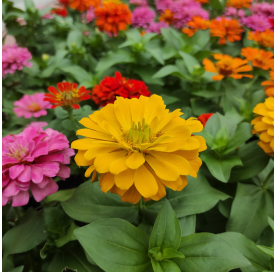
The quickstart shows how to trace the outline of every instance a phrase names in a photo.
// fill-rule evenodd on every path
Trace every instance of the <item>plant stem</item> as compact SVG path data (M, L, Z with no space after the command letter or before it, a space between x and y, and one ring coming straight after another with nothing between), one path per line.
M69 115L69 119L73 121L75 120L75 118L73 114L73 109L70 107L71 108L67 109Z
M266 178L263 184L262 185L262 189L266 190L268 186L269 183L274 175L274 167L269 173Z

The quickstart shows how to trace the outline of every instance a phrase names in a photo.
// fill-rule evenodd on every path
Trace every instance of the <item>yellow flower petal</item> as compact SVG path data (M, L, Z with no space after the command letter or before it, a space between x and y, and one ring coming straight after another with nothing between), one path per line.
M85 175L85 177L89 177L91 174L95 169L94 165L92 165L86 170Z
M106 131L101 128L98 124L94 122L89 118L85 117L86 118L82 118L79 122L80 123L87 128L103 133L107 133Z
M81 129L77 131L76 135L79 135L87 137L93 139L105 140L109 141L113 141L112 136L110 135L95 131L88 129Z
M125 99L122 97L117 97L117 98L114 104L114 108L115 114L122 127L124 131L128 131L130 129L132 122L131 118L130 105L130 100Z
M180 176L180 178L182 181L182 185L177 188L177 191L181 191L188 185L188 181L186 176Z
M86 151L80 150L79 150L74 159L77 165L80 166L89 166L93 164L94 163L94 159L89 161L84 158L84 155Z
M126 161L127 166L132 169L136 169L140 167L143 163L144 165L145 160L144 155L142 153L138 152L135 152L131 154Z
M201 152L207 149L206 141L205 140L202 136L194 135L194 139L197 139L199 142L200 143L199 152Z
M71 148L76 149L82 150L86 150L93 147L94 145L95 147L95 143L93 139L90 139L86 138L84 139L80 139L76 140L71 143Z
M109 153L115 150L115 149L116 148L107 146L99 145L94 144L94 146L89 148L88 149L85 153L84 156L86 160L90 160L96 157L96 156L100 156L104 154Z
M126 191L119 189L115 184L110 190L110 192L116 194L120 196L123 196Z
M116 175L117 175L123 171L124 171L129 168L128 167L126 163L126 161L128 158L128 156L123 156L125 157L122 157L110 163L109 170L112 173Z
M196 178L197 176L197 172L198 172L201 165L202 165L202 161L199 157L195 158L197 159L189 160L189 162L192 168L191 167L191 171L189 175Z
M101 174L100 179L100 184L101 190L105 193L107 193L114 185L114 175L110 173L105 173L107 174Z
M122 172L117 175L115 175L115 182L116 186L122 190L127 190L133 185L134 181L134 177L135 171L131 169L128 169Z
M136 204L140 201L141 197L140 193L138 191L134 185L129 189L129 190L125 192L123 196L121 198L122 201L125 202L129 202L135 204Z
M192 133L199 132L203 130L203 126L201 122L195 118L192 117L190 118L185 121L185 125L189 126L191 130Z

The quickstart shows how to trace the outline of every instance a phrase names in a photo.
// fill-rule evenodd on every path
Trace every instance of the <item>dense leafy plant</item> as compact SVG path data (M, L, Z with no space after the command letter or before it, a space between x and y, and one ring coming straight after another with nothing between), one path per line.
M274 113L274 74L271 30L253 32L255 23L251 18L258 19L254 5L250 10L249 1L227 1L227 7L246 4L237 8L248 16L238 21L239 13L225 23L237 31L239 39L230 33L217 35L215 30L224 23L218 16L233 16L223 2L213 0L202 5L193 1L193 8L203 15L201 21L195 17L181 29L175 17L178 12L160 10L156 1L149 1L151 22L142 27L139 20L131 23L129 14L139 16L135 1L122 1L128 4L128 10L120 20L123 25L110 29L109 25L103 26L98 19L105 10L97 10L97 1L87 1L93 8L82 6L82 0L58 1L65 4L61 10L48 7L37 10L32 0L25 0L25 11L15 8L9 0L2 2L6 35L13 35L18 46L3 47L3 111L3 211L2 215L3 237L3 272L51 271L164 272L232 271L253 272L273 271L273 213L274 191L273 169ZM176 129L165 133L159 133L167 123ZM11 66L8 59L17 56L17 66ZM103 5L111 9L121 4L114 2ZM158 137L166 137L160 145L155 142ZM128 121L129 108L133 109L129 115L138 123ZM125 164L125 152L131 159ZM134 172L141 166L140 177ZM114 157L101 157L106 152ZM154 22L159 13L161 22ZM34 94L41 97L32 101ZM156 165L151 158L161 161ZM270 3L261 3L269 9ZM120 147L119 134L124 145ZM115 179L122 172L127 174ZM160 25L158 32L152 29ZM119 122L122 127L116 131ZM112 149L104 144L114 145ZM172 18L171 26L166 25ZM125 185L132 179L130 186Z

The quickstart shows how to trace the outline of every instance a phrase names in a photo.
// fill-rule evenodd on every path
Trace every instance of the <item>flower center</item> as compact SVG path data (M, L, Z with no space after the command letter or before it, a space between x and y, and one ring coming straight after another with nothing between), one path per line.
M18 161L20 161L21 158L27 155L28 148L27 147L23 148L22 146L19 146L18 149L9 149L11 153L10 152L9 156L17 160Z
M144 117L141 123L140 120L137 125L133 122L131 128L124 136L126 142L130 144L134 144L138 143L140 144L150 142L150 136L151 130L145 122L145 121Z
M33 112L39 111L41 109L39 104L35 102L32 102L28 107L29 110Z

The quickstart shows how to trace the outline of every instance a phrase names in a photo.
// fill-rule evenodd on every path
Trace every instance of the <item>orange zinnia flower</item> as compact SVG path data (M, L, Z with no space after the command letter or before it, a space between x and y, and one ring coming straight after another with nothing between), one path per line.
M274 48L274 32L269 29L264 30L266 31L260 32L259 31L253 32L249 32L248 40L253 40L263 47L267 47Z
M126 4L118 3L116 3L112 1L108 1L103 3L103 7L98 7L95 11L96 20L96 24L101 31L105 31L109 33L113 33L115 36L120 31L126 30L127 26L127 25L131 24L132 13L131 12Z
M183 28L182 31L183 33L188 35L190 37L194 35L196 31L200 30L205 30L209 28L210 26L210 21L204 20L203 18L196 16L194 16L191 21L186 24L190 27L192 28Z
M251 6L251 0L228 0L226 4L226 6L231 7L238 8L236 9L246 8L250 8Z
M174 21L174 13L173 13L168 9L167 9L160 15L159 20L159 21L163 21L169 24L170 25L172 25Z
M78 11L82 12L89 9L91 6L95 8L99 6L101 2L101 0L68 0L69 6L70 8L78 10Z
M223 18L219 21L215 19L211 21L210 30L210 32L211 36L218 37L220 38L219 43L220 44L226 44L226 39L230 42L238 41L241 40L241 34L244 30L243 29L240 25L238 21L234 19L230 20Z
M80 101L87 100L91 98L91 94L90 96L91 91L82 86L78 90L78 85L75 83L63 82L57 84L58 90L55 88L51 86L47 90L52 94L45 94L45 96L44 101L48 101L53 104L51 108L55 108L59 106L66 107L73 107L74 109L78 109L80 108L79 103Z
M200 2L198 3L205 4L210 2L207 0L193 0L196 2Z
M246 57L247 60L251 62L254 67L260 68L264 70L267 70L271 68L274 62L274 56L272 52L268 51L263 51L265 50L254 48L248 47L246 48L242 48L241 53L242 56Z
M219 75L215 75L212 79L218 81L219 81L225 77L231 77L235 79L240 79L243 77L253 78L253 75L249 74L238 74L241 72L248 72L252 70L251 66L247 64L247 61L239 58L232 58L231 56L227 55L217 54L213 54L213 57L220 61L218 61L215 66L209 59L205 58L203 61L204 67L206 71L214 73L216 73Z
M265 94L269 97L274 97L274 71L270 71L270 80L265 81L260 85L265 86L267 86L264 88Z

